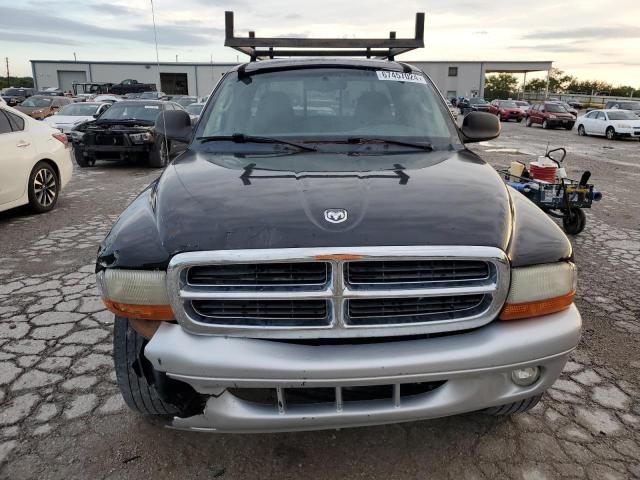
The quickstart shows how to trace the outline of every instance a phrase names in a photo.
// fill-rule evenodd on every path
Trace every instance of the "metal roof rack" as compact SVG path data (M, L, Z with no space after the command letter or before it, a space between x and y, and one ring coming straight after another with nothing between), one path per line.
M396 32L390 32L389 38L369 39L319 38L276 38L256 37L254 31L249 31L249 37L235 37L234 32L234 11L225 11L225 46L231 47L245 54L249 55L252 61L268 58L302 56L306 57L331 56L339 56L377 58L387 59L393 61L395 56L415 49L424 47L424 32L425 14L421 12L416 13L415 28L415 38L401 39L396 38Z

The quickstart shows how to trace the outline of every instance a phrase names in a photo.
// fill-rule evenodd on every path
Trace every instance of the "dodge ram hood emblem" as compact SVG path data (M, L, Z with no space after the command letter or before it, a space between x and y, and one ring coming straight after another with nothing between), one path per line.
M347 220L348 216L347 210L343 209L328 209L324 211L324 217L327 222L336 224L341 223Z

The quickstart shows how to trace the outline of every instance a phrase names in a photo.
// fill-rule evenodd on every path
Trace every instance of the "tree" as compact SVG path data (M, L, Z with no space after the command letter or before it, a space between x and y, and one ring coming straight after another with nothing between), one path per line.
M508 73L501 73L485 77L485 98L490 99L501 98L499 97L505 98L511 96L512 93L516 91L518 83L517 77Z
M7 82L7 77L0 77L0 88L12 87L16 87L33 88L33 79L30 77L14 77L9 77L9 82Z
M549 74L549 92L561 93L565 92L570 84L576 81L575 77L566 74L561 70L554 68L552 68ZM525 91L544 91L547 87L547 78L541 79L531 79L525 86Z

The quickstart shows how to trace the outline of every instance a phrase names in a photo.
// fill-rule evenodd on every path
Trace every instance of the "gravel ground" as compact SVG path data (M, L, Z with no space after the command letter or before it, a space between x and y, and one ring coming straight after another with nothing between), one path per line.
M0 479L32 479L229 478L365 478L540 479L573 478L607 479L640 478L640 304L636 298L640 287L640 198L633 189L640 181L640 142L631 140L610 142L604 139L578 137L575 132L547 131L510 122L499 139L471 147L497 166L506 166L513 160L527 161L544 152L547 145L568 147L567 168L577 178L585 168L593 173L592 180L606 197L589 212L586 230L573 239L579 271L579 292L577 303L584 317L584 337L563 375L533 411L501 420L476 414L406 424L322 432L237 436L189 433L167 430L143 420L126 410L117 389L111 359L112 316L104 311L94 284L93 265L97 245L119 213L159 172L129 165L101 164L89 170L77 170L54 212L35 217L20 209L0 214Z

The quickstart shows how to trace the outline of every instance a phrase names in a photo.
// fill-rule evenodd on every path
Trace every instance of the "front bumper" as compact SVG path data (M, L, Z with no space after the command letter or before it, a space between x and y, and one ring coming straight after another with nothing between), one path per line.
M199 393L211 395L201 415L173 419L172 428L224 432L269 432L351 427L427 419L463 413L513 402L542 393L553 384L560 374L569 354L579 343L582 319L574 305L565 311L531 320L496 322L470 332L433 338L368 344L315 346L275 341L188 334L176 324L163 324L146 347L145 354L156 370L166 372L169 377L188 383ZM442 381L446 383L431 391L415 395L365 401L318 403L273 406L241 399L226 388L258 388L277 389L318 387L339 389L343 387L404 384ZM517 386L510 379L511 370L526 366L538 366L541 370L540 380L528 387Z

